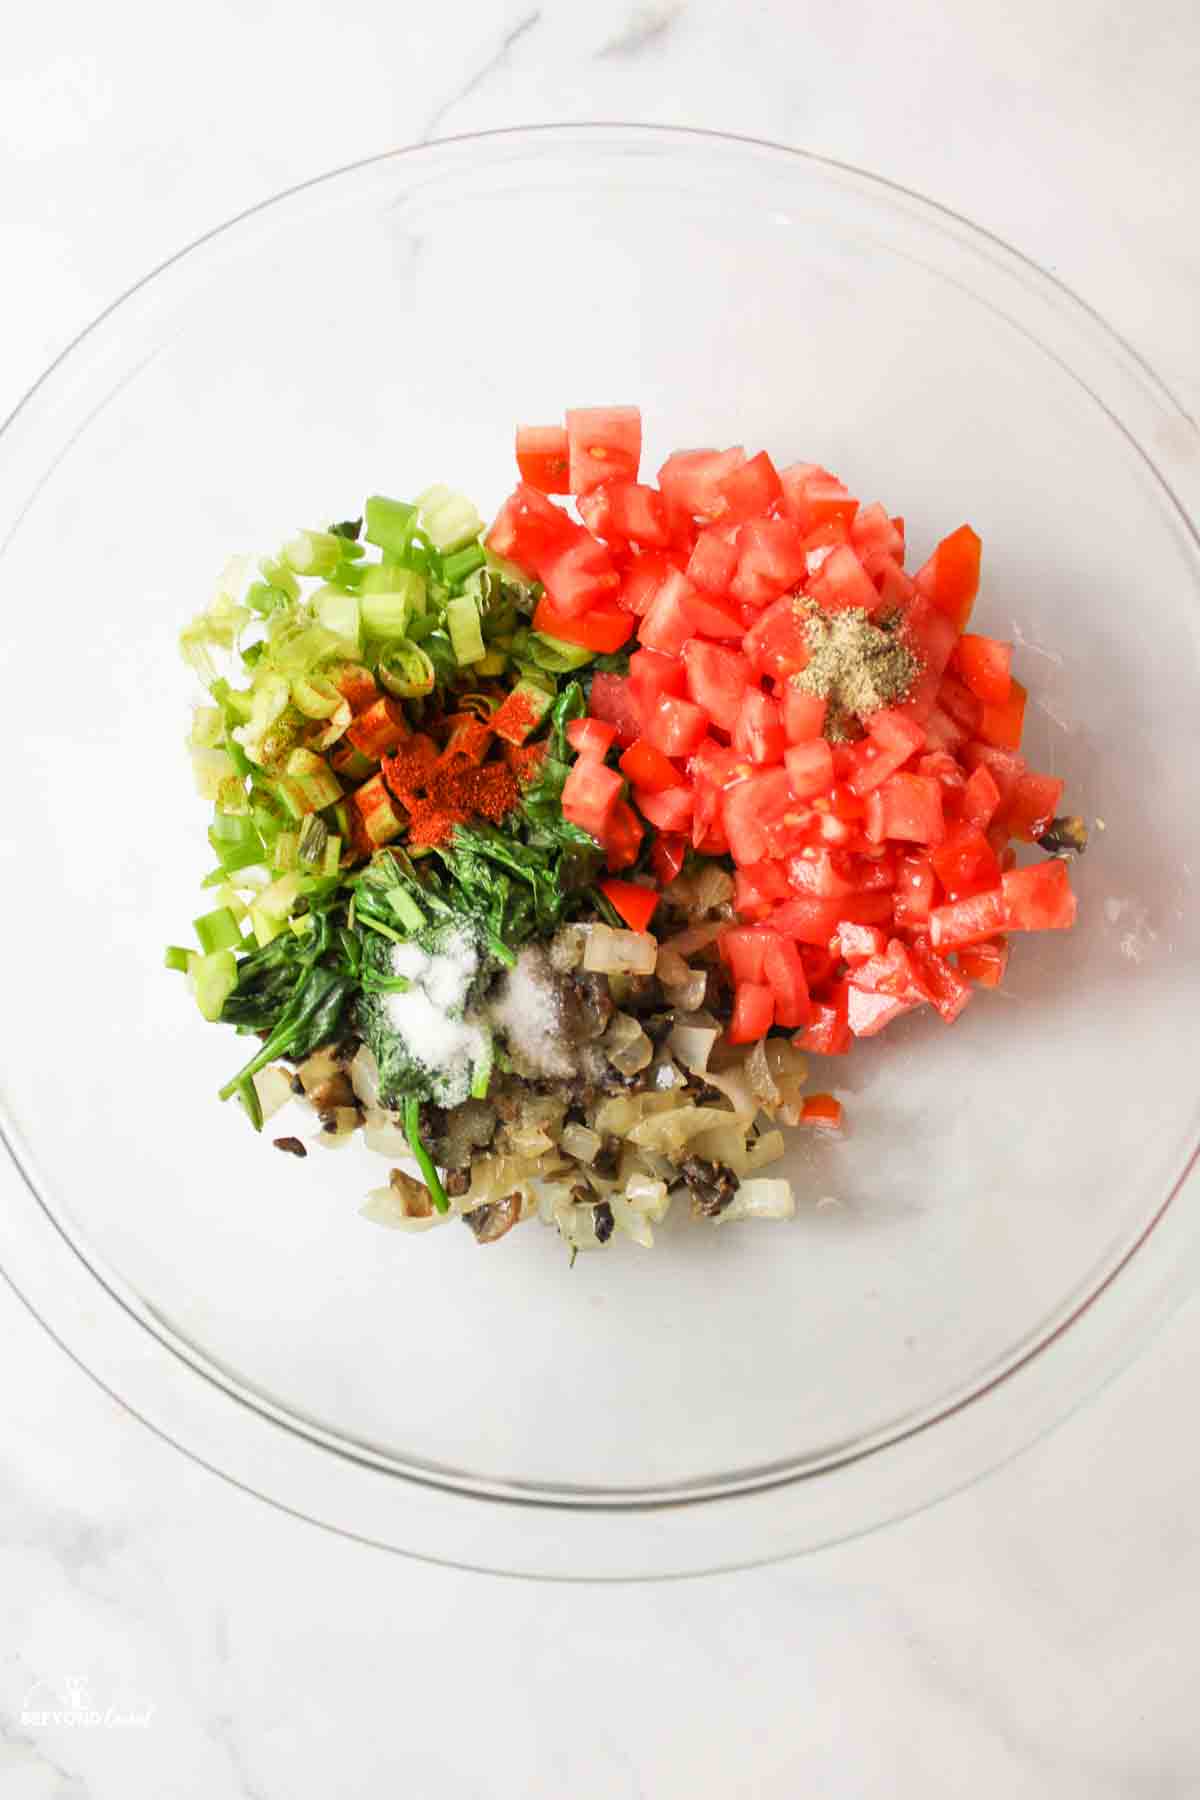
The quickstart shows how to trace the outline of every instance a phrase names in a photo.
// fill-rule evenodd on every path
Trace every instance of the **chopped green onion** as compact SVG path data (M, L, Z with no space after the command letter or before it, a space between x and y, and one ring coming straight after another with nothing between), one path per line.
M196 918L192 923L202 951L206 954L240 946L241 932L238 922L229 908L221 907Z
M435 684L435 671L429 656L415 643L403 642L389 647L381 654L376 670L377 679L387 692L398 698L419 698L432 692Z
M405 889L398 887L388 889L386 897L393 911L404 926L413 933L423 929L427 921L421 908Z
M579 668L594 659L595 651L556 638L546 633L530 633L529 652L535 662L549 673L565 673Z
M387 640L404 639L410 611L409 597L401 591L384 592L368 591L364 589L361 600L361 613L364 629L372 638ZM410 575L412 580L420 582L421 578L409 571L389 570L389 575Z
M291 831L281 831L276 838L272 855L272 869L277 873L286 873L296 868L299 854L299 834Z
M417 518L417 506L376 495L368 498L365 504L365 525L364 534L367 540L386 552L403 557L408 549Z
M299 834L298 849L298 858L303 863L316 866L321 864L329 834L328 825L314 813L306 817Z
M285 545L281 553L281 561L297 575L329 577L342 559L344 547L341 539L333 533L304 531L299 533Z
M357 653L361 642L359 603L356 594L344 592L337 588L327 586L315 596L315 609L319 623Z
M456 660L461 667L480 661L486 654L481 628L478 608L471 596L461 596L449 601L446 608L446 621Z
M414 1157L421 1171L434 1206L441 1213L449 1212L449 1201L435 1165L420 1135L420 1101L410 1095L404 1102L404 1123L405 1133Z
M211 953L193 958L189 968L189 981L201 1013L210 1022L218 1019L226 1001L237 985L236 959L231 949L222 949Z
M443 484L436 484L417 497L421 526L435 549L443 555L459 549L478 537L483 528L483 522L474 505L464 496L454 492Z
M221 747L225 728L224 714L220 708L198 705L193 708L193 722L188 741L190 748L209 749Z
M342 791L340 783L326 762L314 752L297 748L290 753L286 766L286 776L289 783L299 788L306 802L305 811L316 811L333 804L341 797Z
M451 587L464 580L476 570L485 567L486 555L483 548L477 541L467 545L443 558L442 571L443 579Z
M169 970L177 972L187 972L191 959L195 953L181 946L170 945L166 947L164 955L164 967Z
M244 816L218 812L208 830L209 841L221 864L222 870L227 874L263 861L265 846L252 821Z
M342 839L336 834L331 833L327 839L322 862L322 873L328 877L336 876L340 868Z
M268 585L279 588L293 601L299 598L300 589L294 573L282 558L262 558L259 563L260 571Z
M492 677L501 675L508 666L509 659L506 653L502 650L493 647L488 649L486 653L474 666L474 672L481 676Z

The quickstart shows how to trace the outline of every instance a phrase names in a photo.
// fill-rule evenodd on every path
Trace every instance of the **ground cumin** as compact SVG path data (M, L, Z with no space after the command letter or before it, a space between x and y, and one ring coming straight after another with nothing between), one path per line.
M919 659L887 622L877 625L861 607L828 614L809 602L810 616L806 626L811 658L803 671L791 678L799 690L829 700L823 734L834 742L857 738L862 732L862 721L878 710L901 702L908 694L920 669Z

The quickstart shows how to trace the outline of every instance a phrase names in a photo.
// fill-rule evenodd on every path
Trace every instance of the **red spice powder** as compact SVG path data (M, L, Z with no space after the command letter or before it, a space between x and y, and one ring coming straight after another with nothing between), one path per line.
M435 845L445 842L456 825L480 817L497 824L515 805L519 797L518 784L511 770L502 763L479 765L460 752L451 752L431 762L424 751L414 758L411 744L404 746L396 756L383 759L383 772L389 787L408 811L407 836L413 845Z

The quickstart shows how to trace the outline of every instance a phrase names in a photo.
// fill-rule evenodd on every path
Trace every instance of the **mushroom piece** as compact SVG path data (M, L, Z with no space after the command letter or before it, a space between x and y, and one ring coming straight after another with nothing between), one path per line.
M494 1243L507 1234L521 1217L521 1195L514 1191L501 1200L487 1203L464 1214L465 1221L472 1231L478 1244Z

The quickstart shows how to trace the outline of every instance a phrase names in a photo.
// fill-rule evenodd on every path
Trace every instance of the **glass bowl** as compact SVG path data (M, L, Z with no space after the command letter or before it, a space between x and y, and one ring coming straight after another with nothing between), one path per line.
M100 319L38 384L0 437L0 530L10 762L4 835L6 1136L26 1182L6 1184L0 1266L62 1344L122 1402L193 1456L291 1510L386 1546L467 1565L552 1576L666 1575L768 1559L864 1530L964 1483L1041 1432L1118 1364L1195 1276L1197 1192L1182 1187L1199 1135L1193 1016L1200 1000L1198 647L1197 435L1136 356L1054 280L964 221L879 180L792 150L691 132L599 125L486 134L389 155L317 181L245 214L164 266ZM355 513L363 494L449 482L492 507L511 484L513 422L557 417L565 405L636 400L644 409L649 470L674 446L735 441L834 467L860 496L904 513L915 558L966 518L986 542L978 628L1012 639L1032 697L1029 753L1101 827L1078 873L1082 920L1072 936L1018 941L1005 993L981 996L954 1029L916 1015L814 1074L848 1101L850 1136L795 1146L796 1221L711 1232L679 1219L649 1256L627 1244L569 1267L557 1236L534 1225L487 1251L458 1229L413 1239L365 1224L356 1209L384 1166L364 1152L281 1157L214 1093L239 1057L231 1035L204 1027L161 954L201 909L205 818L181 747L191 689L174 642L232 552L271 549L297 526Z

